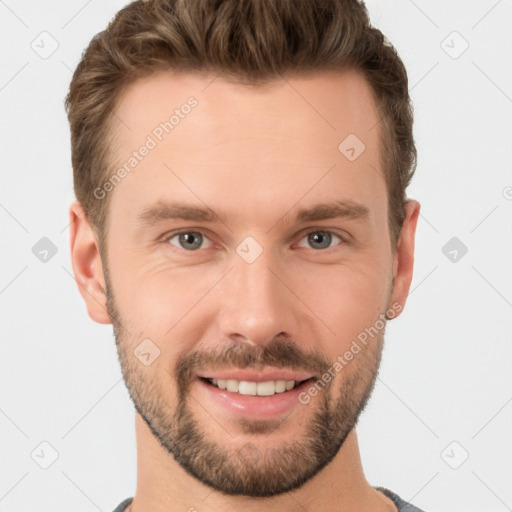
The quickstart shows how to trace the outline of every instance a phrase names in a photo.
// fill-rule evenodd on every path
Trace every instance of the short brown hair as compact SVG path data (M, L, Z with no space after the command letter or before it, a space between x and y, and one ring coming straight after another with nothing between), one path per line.
M167 70L198 72L211 72L245 85L256 85L278 79L284 74L301 74L350 68L360 71L371 86L380 119L381 162L387 182L390 235L395 248L405 216L406 191L416 167L416 150L412 133L413 113L408 91L407 73L398 53L379 30L371 26L367 10L361 0L138 0L129 4L119 11L106 28L92 39L74 73L65 103L71 130L71 144L75 194L101 241L105 241L108 198L98 200L93 192L106 181L112 166L110 127L115 113L115 106L126 87L137 79Z

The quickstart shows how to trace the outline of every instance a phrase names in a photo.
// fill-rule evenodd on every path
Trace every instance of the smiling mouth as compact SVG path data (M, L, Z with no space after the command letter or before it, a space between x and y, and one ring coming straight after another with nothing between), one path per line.
M294 380L272 380L261 382L247 381L231 379L219 379L198 377L204 382L215 388L242 395L263 396L270 396L287 392L304 385L309 382L314 380L314 377L302 381Z

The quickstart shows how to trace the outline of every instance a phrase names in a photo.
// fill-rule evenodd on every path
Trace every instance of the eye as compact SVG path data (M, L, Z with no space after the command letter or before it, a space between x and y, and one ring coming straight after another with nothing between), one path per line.
M205 247L202 247L204 241L210 239L204 234L197 231L182 231L166 236L164 241L181 249L192 252ZM331 248L331 243L336 239L340 240L337 245L345 241L340 236L330 231L317 230L315 231L311 231L304 236L301 240L307 240L307 242L313 249L323 250ZM304 246L305 245L298 245L304 247Z
M333 240L333 236L341 242L345 242L340 236L333 233L329 231L311 231L301 240L307 239L307 242L311 244L313 248L323 250L330 248L330 245Z
M208 238L203 234L199 232L189 231L183 231L174 234L165 238L167 242L178 247L189 251L193 251L200 248L204 239L208 240ZM177 243L173 243L173 239L177 239Z

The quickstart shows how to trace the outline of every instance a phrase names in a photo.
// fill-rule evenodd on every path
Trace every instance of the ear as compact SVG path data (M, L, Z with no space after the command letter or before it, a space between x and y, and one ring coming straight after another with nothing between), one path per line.
M71 236L70 243L72 263L72 267L79 291L86 304L88 313L92 320L104 324L110 324L111 320L106 307L105 282L96 233L90 224L79 202L75 201L70 206L70 230Z
M399 303L402 307L395 317L399 316L405 306L409 290L413 275L414 257L415 237L416 228L421 206L419 202L414 200L408 200L406 203L406 215L403 223L396 250L393 265L393 288L391 296L391 304Z

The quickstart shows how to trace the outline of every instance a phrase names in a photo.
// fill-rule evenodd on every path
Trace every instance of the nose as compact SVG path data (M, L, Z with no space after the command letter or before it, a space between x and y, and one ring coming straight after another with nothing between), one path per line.
M256 345L267 345L275 336L295 338L294 330L298 329L300 318L298 309L301 303L291 290L294 285L286 281L293 281L289 272L282 272L270 252L265 250L255 261L249 263L237 256L233 259L234 267L230 272L228 279L223 280L222 287L218 292L218 320L221 334L224 338Z

